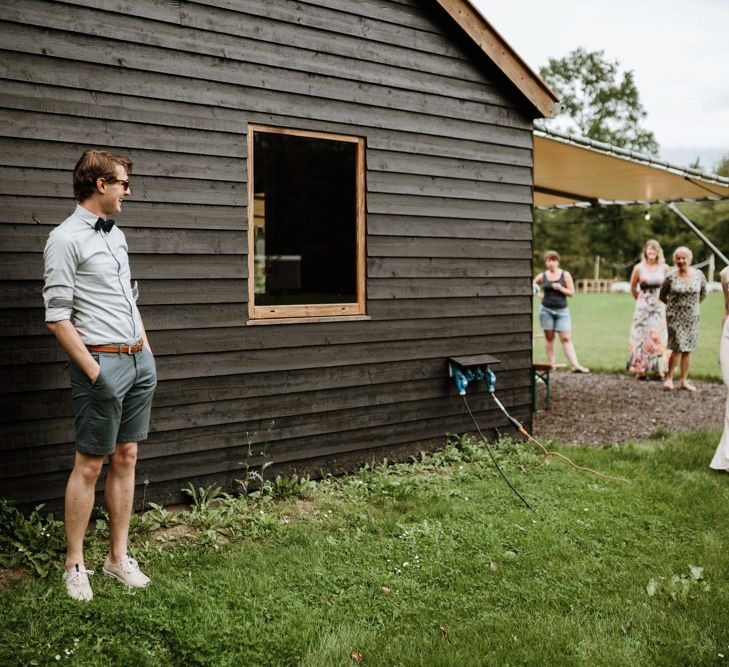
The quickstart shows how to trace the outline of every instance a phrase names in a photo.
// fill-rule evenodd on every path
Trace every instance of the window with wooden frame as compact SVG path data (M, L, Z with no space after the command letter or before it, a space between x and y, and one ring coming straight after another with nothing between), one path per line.
M310 321L314 319L365 319L365 267L364 138L350 136L250 125L248 135L248 281L250 325L270 321Z

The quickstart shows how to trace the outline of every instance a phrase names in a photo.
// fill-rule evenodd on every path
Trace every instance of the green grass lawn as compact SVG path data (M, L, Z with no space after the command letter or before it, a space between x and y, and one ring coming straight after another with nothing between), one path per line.
M626 364L628 357L630 329L635 302L632 295L607 293L593 294L578 293L569 300L573 324L573 338L580 363L594 370L609 372L626 372ZM701 305L699 345L692 355L690 375L695 378L722 380L719 365L719 345L723 307L723 296L719 293L711 293ZM534 338L534 361L547 362L543 338ZM539 301L535 298L534 311L534 330L536 336L542 333L538 320ZM560 344L556 342L558 363L567 363Z
M0 665L355 665L695 665L722 664L722 655L729 656L729 521L729 475L714 473L706 467L720 435L710 432L621 447L559 449L580 463L629 480L629 484L598 479L551 458L543 467L530 446L503 443L496 449L507 474L538 511L528 512L497 477L480 447L449 448L414 465L363 471L351 477L319 483L308 498L276 502L231 499L198 521L194 540L163 533L136 532L134 551L154 582L149 589L129 592L99 573L103 550L93 551L95 601L84 604L67 600L57 572L48 579L21 581L0 592Z

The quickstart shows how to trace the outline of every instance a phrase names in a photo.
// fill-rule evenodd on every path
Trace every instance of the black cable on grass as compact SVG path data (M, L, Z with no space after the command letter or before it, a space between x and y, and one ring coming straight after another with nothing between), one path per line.
M505 482L514 493L518 496L528 509L535 511L529 504L527 501L511 483L508 479L498 463L488 442L482 432L476 419L471 410L465 395L466 394L462 394L463 401L480 437L484 443L489 454L496 468ZM512 423L516 421L509 417Z

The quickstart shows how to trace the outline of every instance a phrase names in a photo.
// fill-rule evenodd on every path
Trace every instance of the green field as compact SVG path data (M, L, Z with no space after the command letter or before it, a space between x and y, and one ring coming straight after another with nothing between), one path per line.
M626 372L626 363L628 356L630 328L635 302L631 294L590 294L578 293L569 300L573 324L573 338L580 363L594 370L608 372ZM701 305L699 345L693 354L690 372L691 377L720 380L722 375L719 366L719 346L724 297L719 293L711 293ZM534 340L534 362L546 362L546 357L543 338L539 337ZM534 336L542 335L538 317L539 301L535 298L534 311ZM558 363L567 363L560 344L556 342Z
M729 653L729 524L726 520L729 477L707 468L720 433L683 434L624 447L558 448L578 463L627 480L614 482L580 472L552 457L543 467L531 447L502 441L495 449L507 474L537 511L529 512L499 479L484 449L464 442L407 465L365 469L352 476L307 486L305 498L222 498L197 503L171 530L157 528L171 519L158 509L133 531L133 552L153 581L148 590L129 591L100 574L104 552L99 533L89 536L89 564L93 569L94 602L80 604L67 598L56 569L47 580L25 579L0 590L0 665L150 666L167 665L335 667L340 665L442 667L488 665L622 666L724 664ZM277 491L292 493L293 485L280 483Z

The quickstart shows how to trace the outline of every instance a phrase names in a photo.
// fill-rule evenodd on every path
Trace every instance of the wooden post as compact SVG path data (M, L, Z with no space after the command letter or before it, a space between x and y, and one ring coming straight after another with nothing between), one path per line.
M715 255L712 253L709 258L708 271L708 282L714 282L715 264Z
M594 279L595 281L599 280L600 258L599 254L595 256L594 275Z

